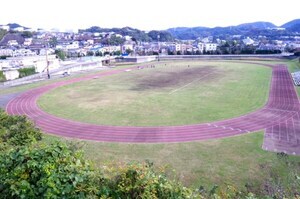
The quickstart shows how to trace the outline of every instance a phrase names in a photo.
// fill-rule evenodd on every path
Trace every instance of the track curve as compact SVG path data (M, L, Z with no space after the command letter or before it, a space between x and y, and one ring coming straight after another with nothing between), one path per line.
M300 143L300 123L296 123L300 120L300 107L298 97L293 85L288 68L284 65L268 65L260 64L272 68L272 77L269 98L267 104L262 108L256 111L243 116L226 120L214 122L191 125L177 126L149 127L134 127L97 125L78 122L60 118L49 114L40 109L37 105L37 99L43 94L58 87L78 82L109 75L117 74L126 71L123 69L110 71L55 83L28 91L10 101L6 107L6 111L10 114L26 115L34 121L39 128L48 133L67 137L98 141L115 142L153 143L166 142L183 142L227 137L242 134L248 133L264 129L272 135L274 127L284 123L290 122L293 127L293 139ZM267 143L264 148L271 150L270 143ZM265 139L272 139L265 136ZM136 66L130 69L136 69ZM290 153L299 153L294 151Z

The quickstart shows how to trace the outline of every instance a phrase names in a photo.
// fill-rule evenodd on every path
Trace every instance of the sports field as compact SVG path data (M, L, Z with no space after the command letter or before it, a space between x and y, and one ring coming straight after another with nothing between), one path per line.
M80 117L86 110L92 113L85 112L85 117L89 115L95 118L94 110L89 107L82 107L89 99L97 110L101 110L96 102L109 91L115 91L108 95L112 97L114 102L124 93L136 93L138 87L139 92L160 97L167 94L172 96L167 103L161 105L168 106L169 101L174 100L176 96L189 100L195 96L201 96L198 91L215 93L212 98L207 98L213 95L202 95L208 105L217 106L213 101L219 98L220 108L223 101L232 102L227 105L234 109L240 110L236 115L244 114L249 111L253 111L264 105L266 101L270 84L271 70L258 64L275 64L279 62L260 62L256 65L239 62L233 63L222 61L216 62L184 62L177 66L168 64L140 70L117 74L59 87L43 95L39 105L53 104L55 110L62 109L63 117L69 108L81 110L76 112ZM281 167L275 153L262 150L264 131L228 138L184 143L152 144L131 144L82 141L88 159L93 160L96 166L105 166L122 162L142 161L149 160L159 167L166 167L170 174L185 184L197 188L201 185L210 186L214 184L223 185L227 183L242 187L248 182L255 183L258 187L268 176L268 171L275 169L281 169L280 172L283 176L288 172L286 167ZM172 79L174 86L170 84L161 88L153 86L160 79ZM44 140L45 144L58 140L66 140L63 138L46 135ZM299 70L299 63L294 62L283 62L288 64L290 71ZM215 118L229 118L233 115L229 110L230 115L226 112L218 111L222 116L216 114ZM8 93L17 90L26 90L29 86L16 87L3 92ZM186 78L179 80L177 74L185 74L192 71L187 69L194 70ZM203 71L211 71L217 75L210 79L205 76L209 74ZM241 111L238 102L248 108ZM198 90L197 85L206 87L206 90ZM113 108L124 103L122 98ZM142 80L149 83L145 90L145 85L141 84ZM201 76L195 76L194 71L198 71ZM299 161L299 157L290 157L291 159ZM32 84L31 88L40 86L37 84ZM181 119L171 120L176 121L180 124ZM120 119L116 125L120 125L122 121ZM98 123L98 121L86 120L90 122ZM201 120L195 120L190 123L196 123ZM159 78L171 76L175 78ZM189 112L197 112L192 108ZM76 106L79 101L82 106ZM130 108L127 103L125 109ZM130 125L126 121L123 125ZM232 92L231 96L225 93ZM140 126L144 123L135 123ZM156 82L151 84L151 79ZM175 104L180 108L180 103ZM191 96L185 98L185 94ZM168 111L173 112L172 107ZM171 169L175 169L173 175ZM202 118L208 117L209 113ZM143 98L143 94L138 97ZM147 125L156 125L150 123ZM210 120L214 120L211 116Z
M155 68L150 65L140 70L134 70L124 73L98 78L83 82L76 83L57 88L43 95L38 101L39 106L47 112L63 118L90 123L107 125L128 126L156 126L193 124L219 120L235 117L251 112L263 106L266 102L268 96L271 74L271 69L269 68L247 63L243 63L200 61L182 61L180 62L168 62L160 64L155 64Z

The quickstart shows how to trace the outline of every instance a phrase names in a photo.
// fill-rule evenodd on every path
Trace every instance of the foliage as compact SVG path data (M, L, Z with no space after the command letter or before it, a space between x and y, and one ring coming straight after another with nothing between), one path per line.
M37 146L24 147L12 150L7 153L0 156L0 195L4 198L85 198L93 195L94 190L93 179L93 171L88 163L84 161L80 152L71 150L71 148L61 143L57 143L49 146Z
M256 50L256 54L278 54L282 52L279 50Z
M4 75L3 71L0 71L0 82L2 82L6 81L6 77Z
M117 46L122 45L125 41L125 39L120 37L118 37L114 35L113 35L109 38L107 38L103 39L101 43L105 45L112 45Z
M88 51L87 54L87 56L94 56L95 55L93 51Z
M56 47L57 43L58 45L58 41L57 37L53 36L55 37L52 37L49 39L49 43L51 47Z
M126 165L122 165L110 167L106 167L105 173L111 177L108 177L109 181L107 185L104 190L100 190L104 193L108 193L109 197L114 198L161 198L159 199L167 198L165 199L172 198L196 198L201 196L197 193L193 193L193 191L183 186L179 183L175 181L168 180L163 170L161 170L158 172L154 171L154 168L152 163L147 162L143 164L134 163Z
M0 109L0 144L8 144L14 146L18 146L29 145L36 142L41 139L41 134L40 130L36 128L32 122L28 120L25 116L10 116Z
M1 29L0 30L0 41L1 41L3 37L7 34L7 30Z
M21 34L21 36L25 38L29 38L33 37L33 32L29 31L23 31Z
M100 51L96 51L95 56L103 56L103 53Z
M279 153L277 154L278 160L278 165L275 167L271 168L267 166L267 165L263 167L263 170L267 171L269 174L268 178L263 182L261 193L265 196L268 196L276 199L285 198L300 198L300 166L299 162L295 161L292 161L288 155L284 153Z
M148 35L148 34L143 31L129 27L117 28L113 28L111 29L107 28L103 28L95 26L94 26L84 30L79 30L79 32L93 32L91 33L99 32L97 33L106 32L113 32L117 34L121 34L123 36L130 36L134 38L139 41L149 41L151 40Z
M35 71L35 67L31 67L29 68L24 68L18 69L19 74L19 78L21 78L27 76L32 75L36 73Z
M56 55L59 59L64 61L66 58L66 53L62 50L55 50L55 53Z
M153 41L166 42L170 41L174 41L174 38L173 37L169 32L165 31L158 31L152 30L154 31L150 31L148 34L149 36L152 40Z

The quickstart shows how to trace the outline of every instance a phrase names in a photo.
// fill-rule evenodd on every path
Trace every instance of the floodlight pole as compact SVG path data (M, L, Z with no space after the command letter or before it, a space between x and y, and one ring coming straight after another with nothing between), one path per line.
M160 61L159 55L160 47L159 41L160 37L160 34L157 35L158 47L158 61Z
M47 35L45 35L45 49L46 53L45 51L46 55L46 66L47 76L49 80L50 78L49 66L48 53L48 45L46 39L47 39Z
M48 48L46 43L46 63L47 75L48 79L50 79L49 66L48 55L48 51L47 47Z

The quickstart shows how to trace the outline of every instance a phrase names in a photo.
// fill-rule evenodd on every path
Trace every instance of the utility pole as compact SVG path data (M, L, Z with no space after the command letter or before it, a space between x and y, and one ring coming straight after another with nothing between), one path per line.
M158 44L158 61L160 61L159 55L160 47L159 41L160 37L160 36L159 32L157 36Z
M48 48L47 37L47 33L45 36L45 49L46 53L45 51L46 55L46 66L47 76L49 80L50 78L49 66L48 53Z

